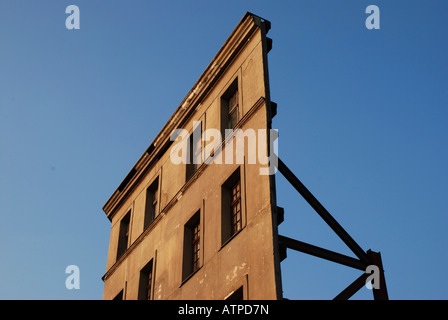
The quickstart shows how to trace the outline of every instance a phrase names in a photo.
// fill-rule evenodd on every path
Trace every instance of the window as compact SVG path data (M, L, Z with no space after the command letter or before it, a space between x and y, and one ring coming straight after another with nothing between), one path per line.
M151 260L140 272L139 288L138 295L138 300L151 300L152 298L152 293L153 271L153 260Z
M241 205L242 201L241 194L241 188L240 169L238 168L227 180L222 186L221 209L222 210L221 217L222 227L221 225L222 237L222 244L225 244L228 240L242 229L242 214Z
M182 281L186 280L191 274L197 271L200 267L200 251L201 245L200 238L200 232L201 228L200 223L200 210L194 214L194 215L186 224L184 228L184 244Z
M202 153L201 144L201 138L202 132L201 125L198 125L190 136L189 138L187 150L188 154L188 158L186 170L186 181L188 181L194 174L199 167L201 163L201 151Z
M240 288L235 291L229 296L225 299L228 300L244 300L243 286L240 287Z
M239 102L238 83L238 79L235 79L221 98L221 133L224 138L226 135L225 129L233 129L239 121Z
M112 299L115 300L123 300L123 290L122 290Z
M130 226L130 212L131 214L130 210L122 219L120 223L119 238L118 242L117 255L117 260L122 256L127 249L128 247L129 236Z
M144 219L144 230L152 223L157 216L158 214L158 190L159 188L158 177L148 188L146 192L145 216Z

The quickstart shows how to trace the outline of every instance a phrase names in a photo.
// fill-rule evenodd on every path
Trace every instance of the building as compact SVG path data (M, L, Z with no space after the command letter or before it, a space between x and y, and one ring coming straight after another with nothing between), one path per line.
M107 202L103 209L111 223L111 231L106 272L104 276L104 299L282 299L280 264L283 250L279 250L277 226L282 219L281 210L276 206L274 174L261 174L260 169L267 169L270 164L252 157L262 149L268 156L272 148L271 121L276 112L276 104L270 101L267 55L273 43L266 35L270 28L270 22L250 13L246 13L180 105ZM210 147L210 141L216 142L217 132L222 140ZM175 129L181 129L177 137L172 135ZM242 136L243 148L236 142ZM247 134L238 137L238 131ZM255 138L248 133L257 133Z

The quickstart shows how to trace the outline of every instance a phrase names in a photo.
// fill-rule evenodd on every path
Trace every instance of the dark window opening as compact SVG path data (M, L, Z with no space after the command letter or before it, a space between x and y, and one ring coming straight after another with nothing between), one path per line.
M123 290L122 290L112 299L115 300L123 300Z
M144 218L144 230L152 223L157 216L159 212L158 199L159 187L158 178L157 178L146 191L145 217Z
M238 79L235 79L233 83L229 87L226 92L222 95L221 100L221 133L224 138L226 135L225 129L234 129L239 120L239 102L238 83Z
M200 240L200 211L198 211L186 224L184 228L184 243L183 262L183 266L182 279L185 280L193 273L197 271L200 267L200 249L201 245Z
M131 214L130 210L122 219L120 223L119 238L118 242L117 255L117 260L125 253L128 247L129 238L130 226L130 212Z
M242 285L241 287L232 293L226 300L244 300L243 289Z
M151 300L152 298L152 293L153 271L153 260L151 260L140 272L139 288L138 295L138 300Z
M199 167L201 163L201 155L202 149L201 144L202 132L201 125L198 125L188 139L187 152L188 157L187 161L186 174L186 181L188 181L194 174Z

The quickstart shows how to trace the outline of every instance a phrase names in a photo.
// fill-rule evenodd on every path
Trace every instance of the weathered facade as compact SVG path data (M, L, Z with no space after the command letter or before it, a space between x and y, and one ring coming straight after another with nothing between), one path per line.
M242 162L236 159L235 145L230 143L236 136L229 134L219 148L211 152L207 135L211 128L225 133L224 129L269 130L276 111L275 104L270 102L267 57L272 41L265 36L271 26L269 22L247 12L209 65L161 131L140 158L103 208L111 224L111 231L106 272L104 276L104 299L282 299L277 227L277 212L274 175L260 175L260 168L267 167L266 163L249 161L251 150L246 145ZM180 139L170 139L173 130L181 128L188 131L189 136L183 138L190 140L195 129L206 137L187 150L189 157L201 159L197 164L174 163L172 156L182 152ZM269 153L270 144L267 136L257 136L257 146L263 143ZM220 152L223 156L221 164L212 161Z

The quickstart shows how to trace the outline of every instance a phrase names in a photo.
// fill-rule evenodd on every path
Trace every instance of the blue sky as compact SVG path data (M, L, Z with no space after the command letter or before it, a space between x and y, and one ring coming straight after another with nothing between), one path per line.
M448 188L447 160L448 88L447 2L440 0L423 1L331 0L281 1L184 1L159 2L138 0L131 1L32 1L0 0L0 267L0 299L101 299L107 255L110 224L101 208L189 91L246 11L252 12L272 22L273 48L268 57L272 100L278 103L278 113L272 126L279 130L279 156L363 248L381 251L390 299L447 299L447 214L446 192ZM282 262L284 296L291 299L331 299L360 275L359 271L288 249L288 258ZM280 227L281 234L346 254L352 254L281 175L277 174L278 204L285 208L285 221ZM81 11L80 30L67 30L65 7L76 4ZM365 8L372 3L380 8L380 30L367 30ZM65 268L73 264L80 267L80 290L67 290ZM364 287L353 299L371 299L372 293Z

